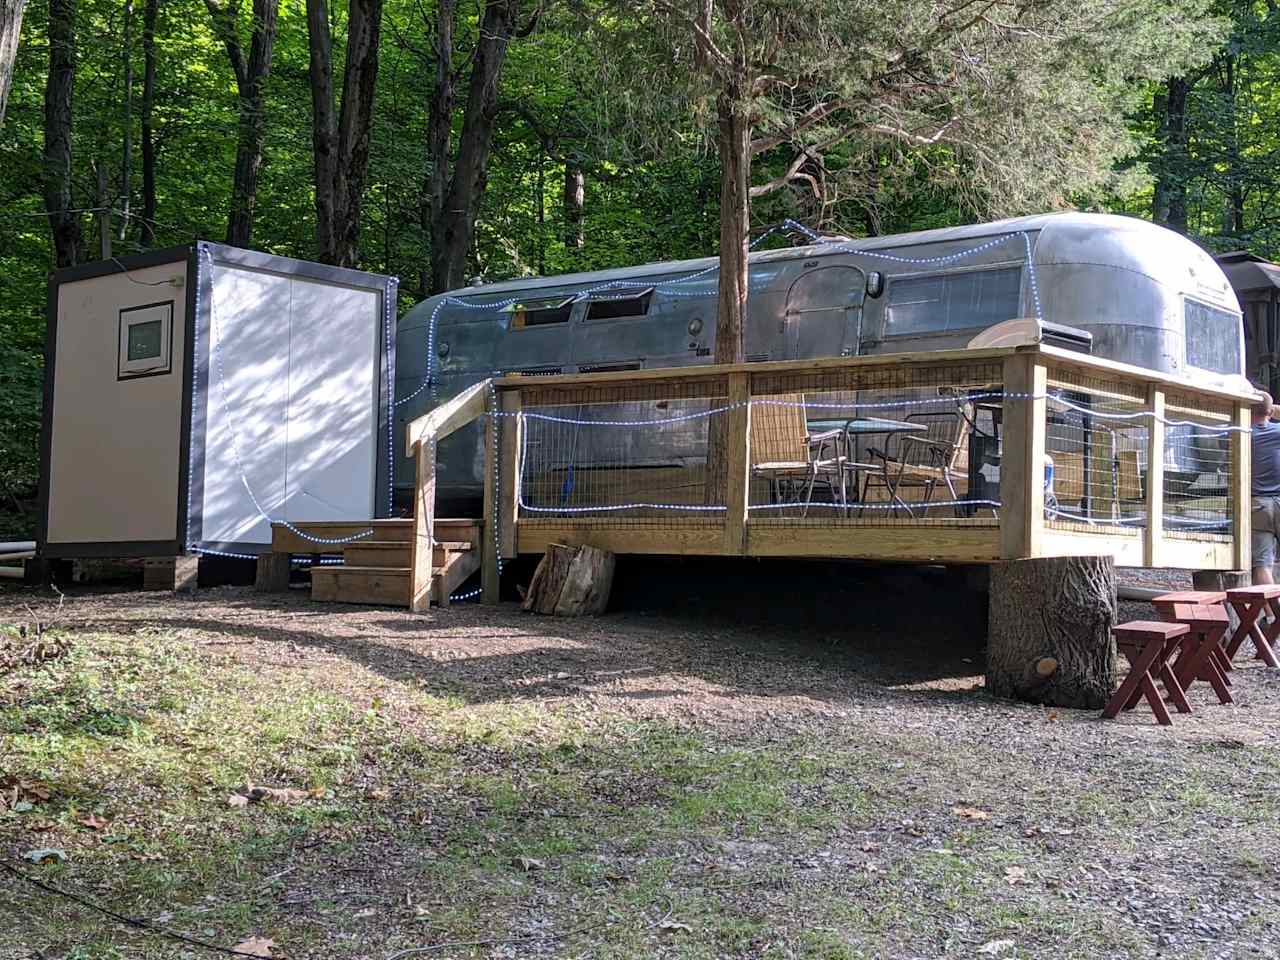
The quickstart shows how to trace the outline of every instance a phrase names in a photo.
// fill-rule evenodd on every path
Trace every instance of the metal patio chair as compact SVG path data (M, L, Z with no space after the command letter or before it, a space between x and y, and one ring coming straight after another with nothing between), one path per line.
M810 435L806 421L804 394L783 394L760 399L752 403L750 424L751 476L768 481L770 502L779 506L779 515L785 515L781 505L788 503L804 503L800 516L806 517L815 487L820 482L826 487L833 502L843 512L847 504L841 430L832 430Z
M915 516L912 506L922 507L922 515L927 515L936 489L941 485L947 492L957 516L963 515L963 508L955 503L960 499L957 489L957 482L968 482L968 440L973 430L974 414L972 401L958 401L954 410L912 413L905 418L908 422L924 424L926 430L918 434L901 434L890 437L883 448L868 447L869 459L879 468L867 473L863 496L864 502L873 487L883 487L896 515L900 507L910 518ZM923 491L920 497L909 501L903 497L903 492L911 489Z

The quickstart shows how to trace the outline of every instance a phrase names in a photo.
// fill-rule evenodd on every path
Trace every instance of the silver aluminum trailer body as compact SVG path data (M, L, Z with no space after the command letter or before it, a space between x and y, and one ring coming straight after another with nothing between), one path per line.
M1204 250L1177 234L1137 218L1065 212L931 231L753 253L750 258L750 295L744 335L747 360L778 360L962 348L982 330L1015 317L1029 317L1089 331L1096 355L1165 372L1213 377L1244 375L1240 307L1221 269ZM580 274L512 281L456 290L424 301L400 319L397 336L397 397L406 399L396 412L396 499L406 501L413 482L413 463L403 455L404 424L486 376L515 372L529 374L693 365L711 362L715 347L716 259L708 258ZM444 503L472 505L480 497L483 453L479 428L473 425L440 445L439 494ZM675 430L660 442L665 455L691 454Z

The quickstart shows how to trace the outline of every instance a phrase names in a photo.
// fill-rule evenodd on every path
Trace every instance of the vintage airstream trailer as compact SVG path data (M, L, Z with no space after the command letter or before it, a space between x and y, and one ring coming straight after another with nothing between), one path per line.
M750 299L744 336L747 358L753 361L964 348L986 329L1014 318L1031 318L1085 332L1094 354L1162 371L1220 379L1244 375L1241 310L1223 272L1205 251L1178 234L1135 218L1063 212L902 235L833 242L753 253L750 259ZM572 275L512 281L457 290L426 300L400 319L397 336L397 421L401 427L440 401L487 377L516 371L528 375L709 364L714 350L717 275L711 258ZM449 438L438 451L441 509L473 507L481 492L482 450L476 425ZM414 468L397 445L396 468L397 499L407 503Z

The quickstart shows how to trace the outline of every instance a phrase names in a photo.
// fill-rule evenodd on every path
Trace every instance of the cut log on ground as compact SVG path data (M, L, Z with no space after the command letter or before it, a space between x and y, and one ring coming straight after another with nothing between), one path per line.
M603 612L608 603L615 567L615 555L607 551L588 546L575 547L550 543L534 574L523 603L523 610L550 615L565 616L595 615Z
M1102 709L1114 690L1117 655L1112 629L1116 622L1116 583L1113 559L1101 557L1062 557L1011 561L991 567L986 687L994 696L1062 707Z

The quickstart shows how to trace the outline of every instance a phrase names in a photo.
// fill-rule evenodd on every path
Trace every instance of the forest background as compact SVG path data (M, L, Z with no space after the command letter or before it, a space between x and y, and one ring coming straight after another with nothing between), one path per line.
M714 115L697 69L708 62L696 14L702 8L731 25L754 0L718 0L685 8L676 0L631 4L566 0L350 0L330 6L319 0L27 0L0 132L0 539L29 537L34 529L47 275L56 265L174 245L205 238L401 276L401 313L428 294L474 281L566 272L715 254L721 246L721 163ZM1018 152L989 124L982 144L948 138L949 119L928 137L897 115L895 131L867 121L873 100L856 121L823 116L798 136L773 138L753 157L749 209L754 236L789 216L819 230L854 236L900 232L1049 209L1081 209L1139 215L1185 233L1215 253L1244 248L1266 258L1280 258L1280 11L1275 0L1180 0L1177 24L1149 17L1115 32L1111 62L1147 64L1106 77L1105 45L1067 42L1081 52L1073 73L1100 90L1071 136L1084 143L1097 131L1121 130L1090 158L1106 168L1070 178L1029 161L1013 175L1035 181L1034 189L994 190L979 176L986 151ZM832 25L854 40L839 49L795 28L808 8L827 17L867 5L822 0L782 6L755 0L794 62L826 58L837 73L858 39L856 21ZM921 21L936 4L899 0L876 8L899 31ZM0 60L12 45L18 0L0 0ZM1005 16L1020 4L955 1L951 10ZM1052 99L1008 107L1060 111L1080 92L1062 86ZM818 100L810 98L790 117L770 117L777 127L797 130ZM1128 0L1081 0L1111 16ZM805 75L779 79L786 92L804 88ZM1151 0L1132 0L1138 13L1162 8ZM1018 128L1023 138L1037 129L1034 114ZM946 85L947 69L920 84ZM877 76L866 87L891 89Z

